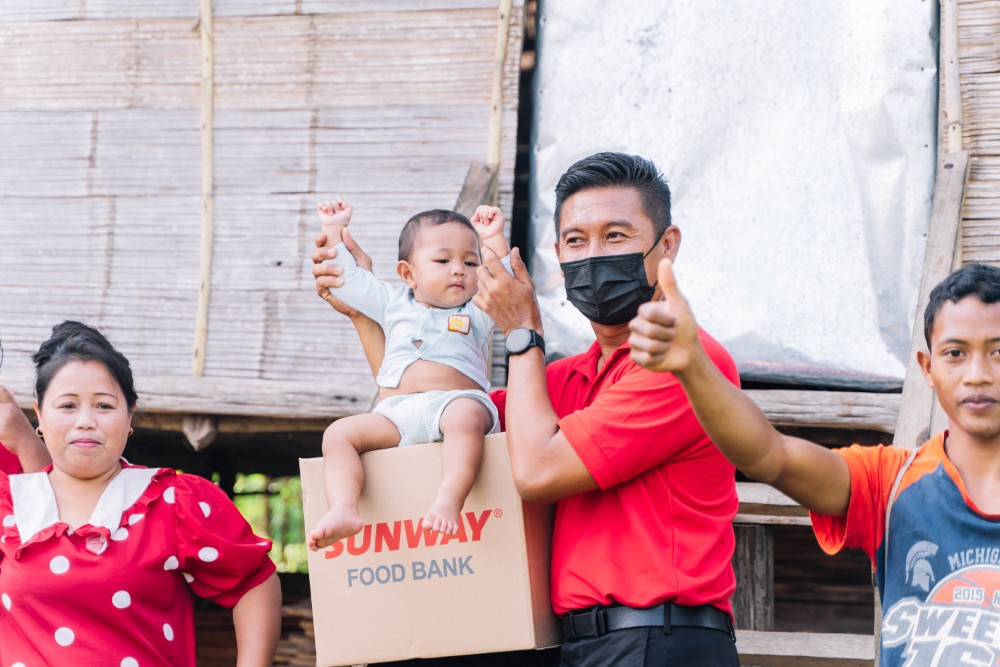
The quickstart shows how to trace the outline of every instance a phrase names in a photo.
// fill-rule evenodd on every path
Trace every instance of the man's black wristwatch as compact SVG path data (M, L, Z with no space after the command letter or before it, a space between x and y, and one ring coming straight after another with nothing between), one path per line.
M510 332L506 339L506 352L510 356L523 354L531 348L535 346L539 347L544 357L545 345L542 336L533 330L526 328L516 328Z

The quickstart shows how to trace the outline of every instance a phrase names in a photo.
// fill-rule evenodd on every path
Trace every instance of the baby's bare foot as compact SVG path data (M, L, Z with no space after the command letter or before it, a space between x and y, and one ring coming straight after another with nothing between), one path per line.
M308 537L307 543L309 548L314 551L326 548L342 539L356 534L361 531L363 524L357 511L352 509L344 508L332 508L322 517Z
M422 525L425 530L432 530L439 533L452 535L458 532L460 518L459 514L462 508L462 503L458 502L451 498L445 498L439 496L422 520Z

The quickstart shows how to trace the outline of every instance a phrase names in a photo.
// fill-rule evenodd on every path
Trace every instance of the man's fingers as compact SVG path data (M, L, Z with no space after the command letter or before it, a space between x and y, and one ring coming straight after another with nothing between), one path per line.
M630 323L630 327L634 330L638 327L649 326L674 327L676 323L676 318L672 311L672 306L669 302L657 301L644 303L640 305L637 315Z
M522 282L530 282L530 276L522 257L521 259L519 248L516 247L511 250L510 257L511 268L516 279Z
M488 270L491 275L496 278L506 272L500 259L496 253L485 245L481 250L483 260L483 264Z
M350 252L358 266L363 269L370 271L372 270L372 261L370 257L353 238L348 228L345 228L342 233L342 240L345 246Z

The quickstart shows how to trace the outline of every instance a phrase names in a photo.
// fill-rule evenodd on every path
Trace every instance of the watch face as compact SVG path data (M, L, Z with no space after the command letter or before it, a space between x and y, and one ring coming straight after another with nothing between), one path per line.
M506 345L509 352L514 353L520 353L526 350L530 343L531 337L531 333L528 329L522 328L518 328L511 332L507 339Z

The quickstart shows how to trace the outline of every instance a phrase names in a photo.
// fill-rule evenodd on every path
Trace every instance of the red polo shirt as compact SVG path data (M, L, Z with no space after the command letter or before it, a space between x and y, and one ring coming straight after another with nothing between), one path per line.
M636 607L652 606L668 600L685 605L711 604L727 612L736 581L730 564L735 542L731 524L738 506L733 468L710 441L697 420L681 386L672 374L647 371L630 360L628 343L616 350L599 373L596 367L601 351L596 342L588 352L551 363L546 369L549 397L560 420L558 425L601 489L560 500L556 507L551 566L552 605L556 613L616 602ZM699 338L710 358L735 385L739 382L736 366L722 346L702 330ZM492 394L504 420L505 390Z

